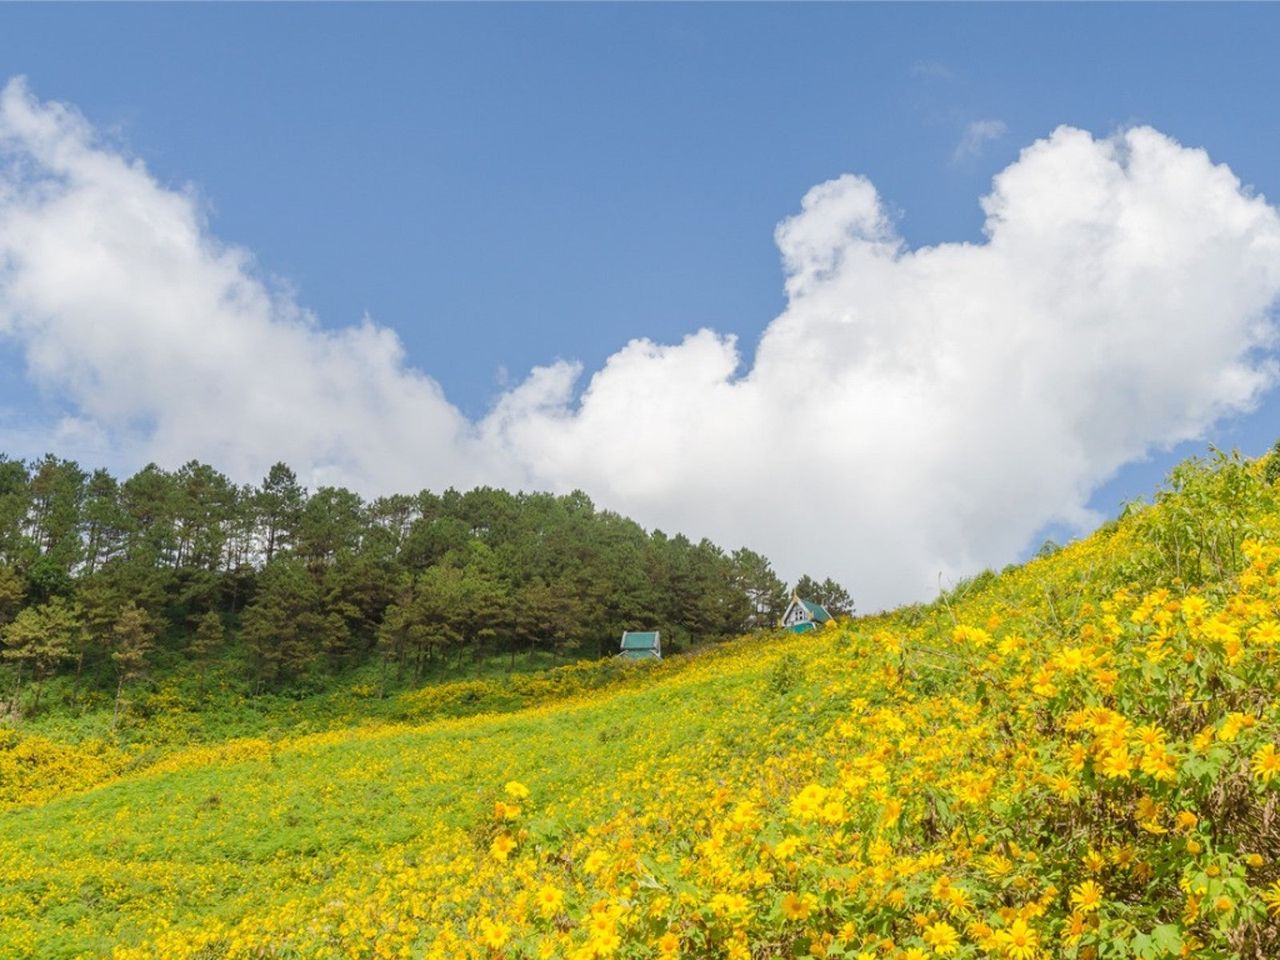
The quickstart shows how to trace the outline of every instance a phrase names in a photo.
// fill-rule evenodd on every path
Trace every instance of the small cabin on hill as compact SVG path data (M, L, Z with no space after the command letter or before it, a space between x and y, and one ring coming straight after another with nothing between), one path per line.
M617 656L627 659L637 660L646 659L656 659L661 660L660 631L625 631L622 635L620 652Z
M819 628L832 621L832 616L818 603L802 599L793 593L789 604L783 614L781 621L781 626L788 631L799 633Z

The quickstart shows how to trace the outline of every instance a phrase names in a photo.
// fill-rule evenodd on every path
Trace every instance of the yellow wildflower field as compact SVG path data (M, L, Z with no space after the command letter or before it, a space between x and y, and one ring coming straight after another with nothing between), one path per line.
M1278 958L1280 951L1280 507L1262 464L1221 457L1178 469L1167 491L1086 539L1002 574L985 574L926 605L842 623L833 630L748 637L708 654L637 669L626 681L501 714L340 729L277 742L245 741L175 753L133 771L106 756L53 788L27 780L0 822L0 957L221 958L850 958ZM0 778L17 784L17 743L0 750Z

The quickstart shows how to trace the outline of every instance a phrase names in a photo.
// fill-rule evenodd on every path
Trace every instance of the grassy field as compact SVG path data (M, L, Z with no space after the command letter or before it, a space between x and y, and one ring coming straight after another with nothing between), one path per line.
M524 676L473 676L379 701L348 691L334 703L297 706L302 722L254 721L253 732L181 747L183 718L154 717L175 730L148 743L115 744L83 728L0 734L0 956L17 958L430 957L436 958L843 957L873 960L1183 957L1262 959L1280 957L1280 755L1280 512L1264 464L1222 458L1181 468L1162 495L1091 537L1019 568L979 577L933 602L804 636L762 635L659 665L581 664Z
M525 677L584 662L581 657L566 657L542 651L474 658L469 655L435 663L418 682L397 676L393 666L385 681L378 663L367 664L324 679L319 688L252 694L243 674L243 657L232 647L215 663L204 681L191 665L174 656L154 671L156 678L142 694L132 695L122 723L114 727L112 696L101 690L79 690L72 676L55 677L46 683L45 708L24 721L23 730L67 741L109 738L121 743L157 746L193 742L215 742L237 737L313 732L346 723L399 715L404 708L401 696L425 688L471 681L492 681L487 690Z

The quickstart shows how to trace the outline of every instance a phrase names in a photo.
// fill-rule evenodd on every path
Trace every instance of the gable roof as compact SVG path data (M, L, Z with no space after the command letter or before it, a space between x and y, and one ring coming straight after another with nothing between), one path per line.
M634 650L648 650L657 649L659 645L659 631L627 631L622 634L621 648L623 651Z
M831 615L820 604L799 598L797 598L802 605L808 610L813 620L820 622L825 622L833 619Z

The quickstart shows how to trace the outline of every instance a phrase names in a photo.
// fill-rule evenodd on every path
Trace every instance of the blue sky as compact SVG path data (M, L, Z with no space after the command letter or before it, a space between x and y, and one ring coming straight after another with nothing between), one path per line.
M211 236L253 252L256 274L287 284L324 327L343 328L366 315L400 335L410 365L428 373L472 421L535 366L563 358L580 361L588 375L635 336L672 344L703 327L739 335L745 372L762 330L787 307L774 230L812 186L848 172L873 182L909 247L983 239L979 199L1022 149L1065 123L1101 136L1146 123L1187 147L1202 147L1260 194L1280 198L1277 36L1280 13L1274 6L1110 5L333 5L6 6L0 9L0 75L26 75L34 97L68 103L168 187L194 186L207 212ZM1280 434L1280 405L1272 393L1256 413L1211 425L1204 439L1258 454ZM1202 440L1125 468L1090 499L1104 513L1151 487L1172 461L1205 445ZM3 360L9 417L45 413L66 403L55 389L34 402L24 379L22 346L11 343ZM963 147L969 129L991 134Z

